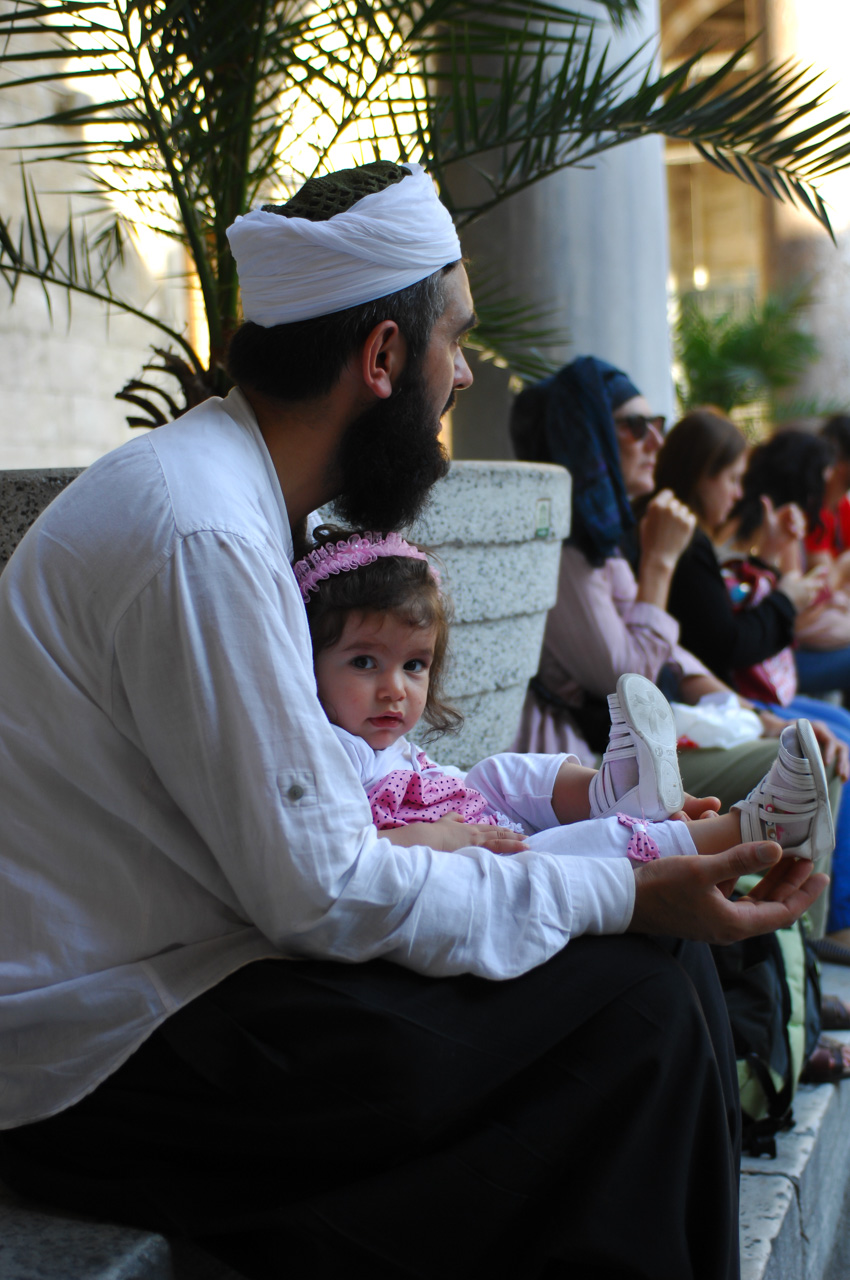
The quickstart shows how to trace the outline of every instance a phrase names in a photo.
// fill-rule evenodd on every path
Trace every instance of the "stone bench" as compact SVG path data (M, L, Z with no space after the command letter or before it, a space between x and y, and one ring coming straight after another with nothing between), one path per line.
M0 1280L243 1280L237 1273L188 1242L169 1241L157 1233L107 1223L28 1202L0 1183Z

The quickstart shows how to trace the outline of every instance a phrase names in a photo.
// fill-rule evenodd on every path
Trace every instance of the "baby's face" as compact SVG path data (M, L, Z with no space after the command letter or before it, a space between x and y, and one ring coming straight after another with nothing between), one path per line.
M435 629L412 626L390 614L350 614L337 645L320 652L314 663L320 701L331 722L362 738L376 751L385 749L414 727L423 712L427 697L435 640Z

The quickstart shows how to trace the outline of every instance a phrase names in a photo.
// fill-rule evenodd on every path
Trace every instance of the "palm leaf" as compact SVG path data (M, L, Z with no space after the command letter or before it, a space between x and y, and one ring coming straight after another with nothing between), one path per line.
M48 308L52 310L51 287L65 293L69 315L74 295L87 296L106 305L136 316L159 329L182 348L197 371L203 369L200 360L184 337L161 320L113 292L110 278L112 268L124 262L125 234L120 220L111 214L107 220L96 216L94 226L89 226L85 217L69 216L67 224L54 233L48 229L35 189L25 172L23 178L24 221L16 242L8 224L0 217L0 273L13 297L21 278L31 278L40 282L45 292Z
M510 370L513 376L523 382L533 383L554 373L561 363L553 354L564 349L570 336L561 328L549 323L550 313L544 313L523 299L510 295L492 274L475 271L474 263L470 270L470 277L476 304L477 326L466 339L466 345L483 359Z
M684 408L713 403L728 413L734 408L764 398L775 401L777 392L793 384L797 378L819 355L816 340L800 326L811 296L807 288L799 288L786 294L769 296L760 304L754 304L743 317L727 312L715 317L706 316L694 296L684 300L676 332L678 359L685 377L677 389Z

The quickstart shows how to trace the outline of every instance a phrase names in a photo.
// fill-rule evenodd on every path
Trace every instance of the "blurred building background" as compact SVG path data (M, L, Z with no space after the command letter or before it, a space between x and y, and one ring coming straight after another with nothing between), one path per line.
M834 244L806 212L761 197L754 189L708 164L687 144L670 142L665 150L670 228L670 289L674 307L690 295L708 315L729 311L740 314L765 295L806 288L810 295L804 322L820 348L820 358L810 364L789 393L795 402L828 411L850 410L850 345L846 339L850 317L850 170L841 170L818 183L836 236ZM819 84L829 92L823 115L850 108L850 7L844 0L665 0L661 9L662 60L668 66L710 46L702 64L707 75L730 53L751 41L751 48L741 66L742 74L758 65L792 59L823 74Z

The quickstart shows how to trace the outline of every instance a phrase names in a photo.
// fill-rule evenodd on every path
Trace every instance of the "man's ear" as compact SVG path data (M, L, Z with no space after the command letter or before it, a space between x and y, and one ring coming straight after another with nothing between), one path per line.
M405 366L407 355L406 342L395 321L385 320L376 326L365 341L361 355L361 372L365 386L381 399L389 399Z

